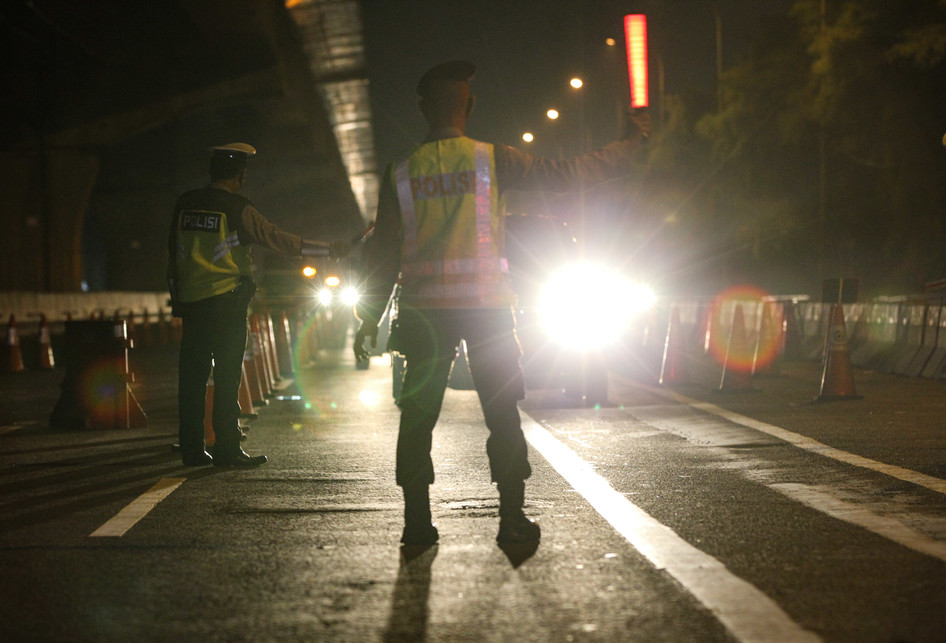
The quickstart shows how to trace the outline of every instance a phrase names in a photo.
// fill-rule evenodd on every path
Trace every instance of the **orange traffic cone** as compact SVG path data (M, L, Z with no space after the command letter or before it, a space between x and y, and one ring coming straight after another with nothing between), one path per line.
M718 392L743 392L758 390L753 388L749 371L745 366L751 353L748 348L743 310L741 304L737 304L734 311L732 324L730 328L729 339L726 350Z
M277 384L281 381L280 366L277 359L275 347L275 334L273 328L272 320L268 312L261 315L260 319L261 329L261 337L263 341L264 351L269 367L271 385L274 390L277 388Z
M20 372L25 371L16 324L15 316L11 314L8 321L7 338L5 345L4 365L3 367L5 372Z
M285 311L282 311L279 322L274 324L275 336L275 345L277 360L279 364L280 372L282 376L290 377L294 375L295 370L292 355L292 350L291 331L288 317Z
M686 366L681 329L680 315L678 306L674 305L672 309L666 337L659 380L660 385L686 384L690 382L688 370Z
M244 354L243 368L246 373L250 398L253 404L260 405L267 405L268 401L265 397L259 376L252 346L252 336L250 336L250 340L247 344Z
M47 319L45 315L41 313L40 317L39 334L38 344L39 342L39 357L38 368L44 370L52 370L55 364L50 339L50 334Z
M206 386L205 404L204 427L204 439L206 447L212 447L215 443L215 434L213 426L213 409L214 387L213 373L212 370Z
M853 370L849 344L843 314L842 304L832 304L831 319L825 344L825 355L821 389L818 401L830 401L850 399L863 399L856 392L853 377Z
M261 331L260 315L254 314L251 319L251 322L254 358L257 372L263 393L264 397L268 398L273 396L273 392L275 385L270 366L266 353L266 344Z
M255 418L259 416L254 409L250 391L246 366L246 362L244 361L242 372L238 398L241 412L241 417L246 418Z

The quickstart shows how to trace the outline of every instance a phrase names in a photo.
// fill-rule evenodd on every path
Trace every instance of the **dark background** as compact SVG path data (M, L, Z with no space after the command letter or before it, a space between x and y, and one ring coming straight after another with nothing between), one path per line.
M447 59L468 58L479 66L473 85L479 99L468 134L548 156L572 156L619 137L628 92L621 17L637 12L648 15L651 112L658 127L629 180L575 197L512 195L510 211L555 215L568 221L589 253L652 281L666 294L707 295L746 282L776 293L819 293L825 278L857 277L863 296L913 294L946 275L946 152L941 141L946 128L946 4L941 0L768 0L696 0L500 1L364 0L360 3L268 0L118 1L17 0L0 7L0 74L6 90L0 98L0 222L0 289L46 291L163 289L167 217L177 193L205 182L206 147L242 139L258 147L246 193L277 224L309 237L348 238L372 213L357 210L325 107L315 89L323 82L354 78L369 89L377 172L425 135L413 88L424 70ZM304 34L290 16L311 9L313 34L332 32L329 9L341 6L360 19L364 29L351 36L352 66L346 70L312 71ZM586 82L579 92L566 84L576 74ZM549 106L562 112L554 123L544 117ZM520 139L526 129L537 137L530 145Z
M513 200L514 209L551 213L576 223L594 254L654 280L668 293L706 294L746 282L779 293L820 293L822 278L859 277L863 296L915 293L946 274L946 231L944 227L946 152L942 146L946 35L945 3L928 0L893 3L869 0L848 3L809 1L513 2L369 2L364 12L378 159L381 167L425 135L413 88L422 71L447 58L468 58L479 66L473 85L479 99L467 132L472 136L513 145L547 156L569 156L610 141L620 133L619 107L628 99L621 18L628 13L645 13L648 19L651 111L659 128L635 177L617 191L568 199ZM717 84L717 24L721 43L723 73ZM586 80L580 93L566 86L573 74ZM552 123L543 114L555 106L563 115ZM537 137L530 145L520 139L527 129ZM616 38L618 47L607 47L605 38Z

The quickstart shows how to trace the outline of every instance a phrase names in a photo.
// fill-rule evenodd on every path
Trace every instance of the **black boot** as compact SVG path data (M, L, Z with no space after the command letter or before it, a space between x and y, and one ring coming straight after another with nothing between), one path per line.
M439 534L436 528L432 523L429 498L429 489L427 485L414 488L404 488L405 507L404 512L404 520L405 524L401 539L401 543L405 545L414 545L427 546L435 544L438 540Z
M539 541L541 534L540 526L524 515L522 508L524 504L524 481L519 481L498 483L498 488L500 496L500 524L497 541L501 543L517 543Z

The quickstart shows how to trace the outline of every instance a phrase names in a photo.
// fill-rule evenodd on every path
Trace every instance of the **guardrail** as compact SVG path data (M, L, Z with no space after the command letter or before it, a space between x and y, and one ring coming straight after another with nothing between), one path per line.
M857 367L881 372L934 379L946 379L946 299L939 297L911 297L905 296L843 305L844 320L850 344L852 364ZM775 322L784 333L788 325L797 329L797 339L785 336L782 340L781 352L791 351L805 359L823 361L830 318L831 304L799 300L798 296L766 298L765 302L732 300L720 303L709 300L665 300L660 303L648 323L649 328L636 331L634 341L645 346L661 346L666 335L671 308L678 307L682 335L692 338L689 345L709 350L710 335L728 336L736 305L742 307L748 343L753 346L758 342L762 327L764 304L775 307L772 312ZM711 327L710 316L715 319L716 327ZM784 345L787 340L798 345Z
M907 376L946 380L946 297L903 296L843 305L844 317L851 348L851 362L857 367ZM784 331L787 324L797 330L797 345L781 346L782 351L796 351L803 359L822 360L829 323L830 304L810 301L804 296L790 295L751 302L735 300L719 303L709 299L662 300L645 320L631 331L635 343L658 352L662 349L668 329L671 307L679 309L681 333L690 338L690 345L708 350L711 333L727 335L737 304L742 308L748 343L753 346L758 341L766 305L770 306L775 324ZM67 319L128 319L158 327L161 319L169 328L172 322L166 292L43 293L33 292L0 292L0 321L6 322L11 314L15 316L21 337L38 336L41 316L45 315L53 336L61 334ZM714 305L718 327L708 328L707 322Z

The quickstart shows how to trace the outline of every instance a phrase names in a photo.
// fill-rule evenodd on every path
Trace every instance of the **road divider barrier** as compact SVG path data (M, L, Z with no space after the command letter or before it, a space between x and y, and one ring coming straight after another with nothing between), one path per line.
M750 354L746 331L743 308L742 304L736 304L729 330L720 380L717 392L742 392L754 390L749 370L746 366L747 359Z
M921 376L927 378L940 379L946 376L946 306L940 306L940 312L937 327L930 332L935 336L933 340L935 347L933 351L921 371Z
M670 320L668 325L658 384L668 386L691 383L686 362L686 348L681 326L679 306L675 305L671 308Z
M795 302L789 299L781 301L782 309L782 327L783 331L782 352L780 359L787 361L796 361L804 359L802 344L802 339Z
M775 302L763 300L760 304L762 312L753 352L751 373L753 377L779 374L779 361L784 343L784 336L781 315L782 309L778 308L778 320L774 319L777 307Z

